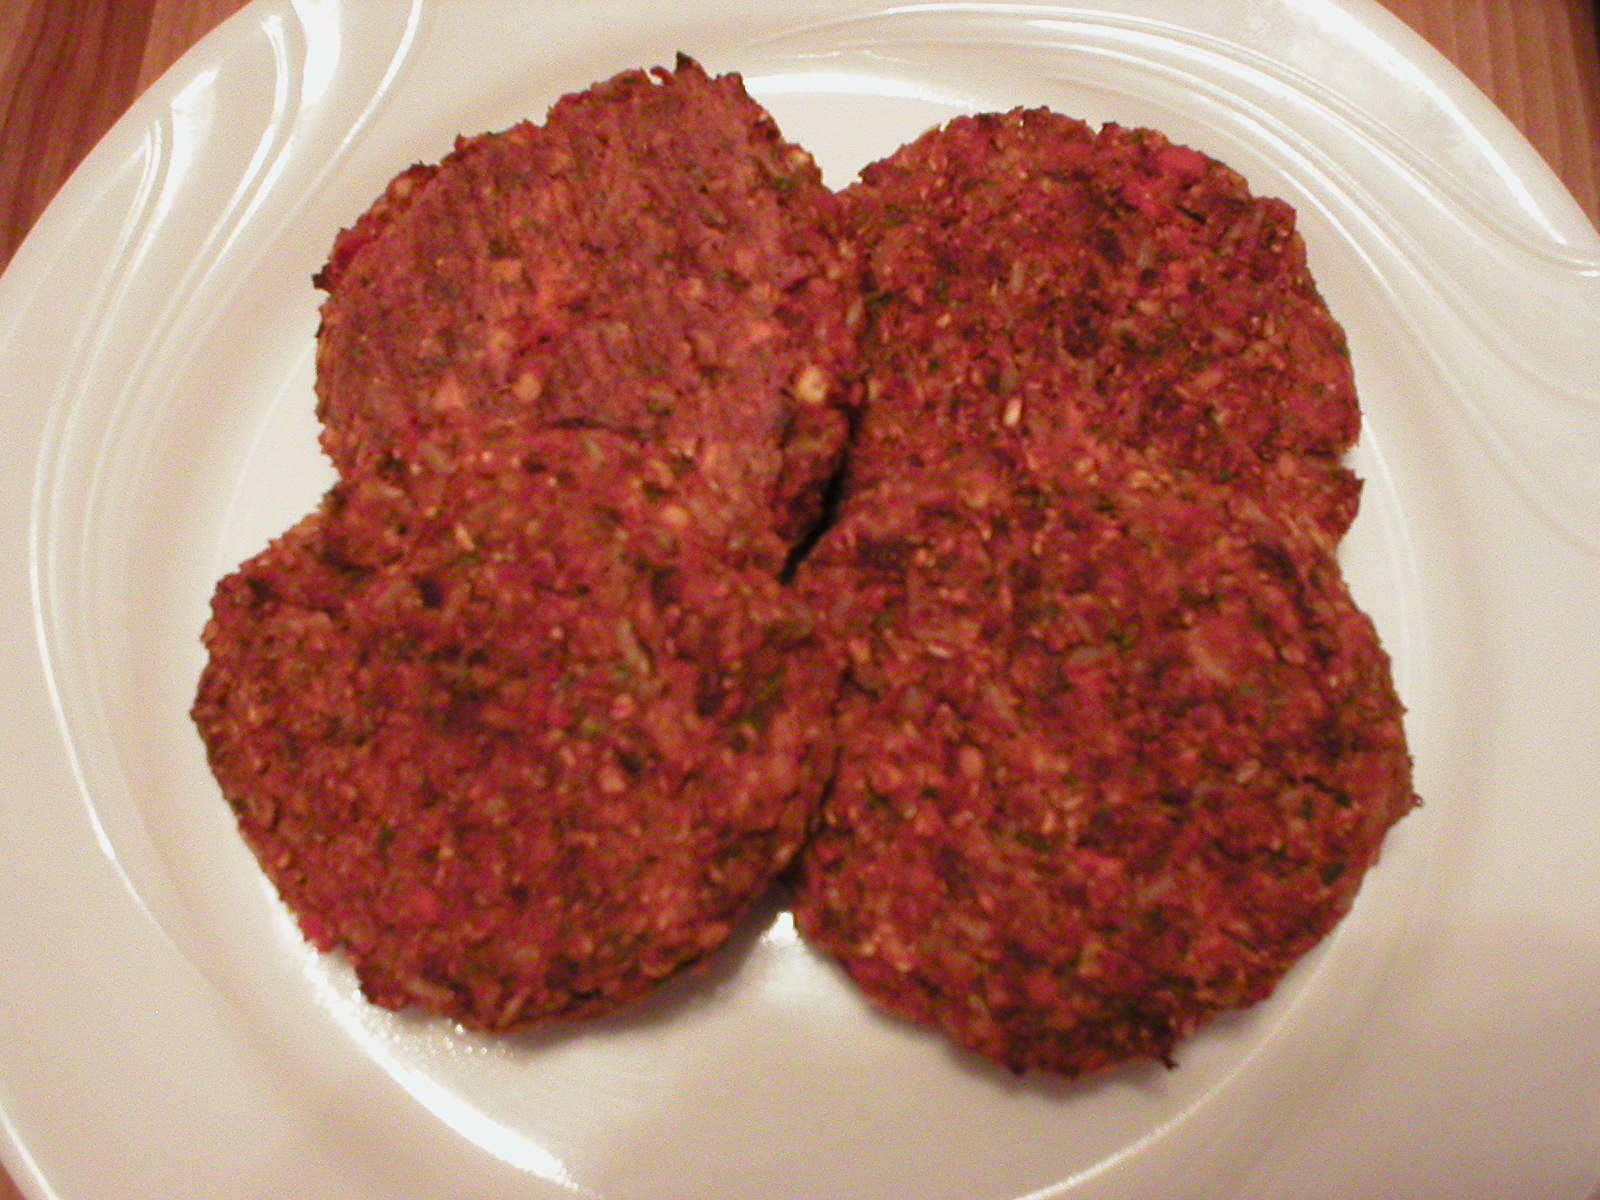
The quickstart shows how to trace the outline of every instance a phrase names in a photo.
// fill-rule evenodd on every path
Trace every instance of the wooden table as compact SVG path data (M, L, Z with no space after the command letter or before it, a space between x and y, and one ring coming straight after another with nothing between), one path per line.
M0 0L0 265L4 264L75 164L134 99L204 33L241 6L244 0ZM1600 69L1594 0L1383 0L1386 4L1450 58L1509 116L1547 160L1596 224L1600 227ZM21 1200L21 1191L0 1171L0 1200Z

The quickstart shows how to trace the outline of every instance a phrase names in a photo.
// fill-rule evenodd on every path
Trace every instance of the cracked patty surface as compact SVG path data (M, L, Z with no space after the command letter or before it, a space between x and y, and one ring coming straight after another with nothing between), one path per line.
M1356 514L1360 484L1340 460L1358 435L1360 417L1345 338L1314 284L1292 207L1280 200L1254 196L1241 176L1220 162L1147 129L1088 125L1046 109L958 117L868 167L843 196L865 259L868 321L863 342L868 397L849 465L852 479L865 484L960 442L1011 446L1045 471L1089 436L1147 454L1152 460L1256 492L1282 511L1306 514L1336 541Z
M799 847L832 762L830 716L838 672L770 571L772 533L745 530L746 510L681 461L604 431L549 431L505 457L483 456L446 474L416 476L406 493L372 479L340 484L317 511L219 585L204 638L210 656L193 710L213 767L245 837L314 945L345 952L369 998L391 1008L413 1004L485 1030L608 1011L712 952Z
M1221 1010L1256 1002L1345 913L1387 829L1414 804L1399 705L1371 623L1355 608L1321 539L1276 521L1255 497L1136 467L1042 476L1004 454L949 450L937 469L889 479L852 504L803 566L797 583L849 664L837 716L841 759L818 830L798 864L794 910L799 927L887 1011L937 1027L959 1044L1011 1066L1080 1075L1135 1057L1168 1058L1176 1042Z
M317 386L323 446L343 475L388 472L447 460L536 429L575 421L648 436L747 498L785 538L796 538L817 516L822 488L840 460L847 429L860 305L858 272L839 228L838 203L807 152L786 141L735 75L713 78L685 58L674 70L630 71L555 103L545 121L461 139L444 161L404 171L354 226L342 233L317 281L327 291L318 343Z

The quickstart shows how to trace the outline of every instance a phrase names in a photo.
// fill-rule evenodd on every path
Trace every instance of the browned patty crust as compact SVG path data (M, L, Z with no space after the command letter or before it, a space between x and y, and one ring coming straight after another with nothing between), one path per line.
M803 566L796 582L849 660L837 718L841 757L817 833L799 860L794 908L799 927L886 1010L940 1028L957 1043L1010 1066L1081 1075L1133 1057L1167 1059L1175 1043L1220 1010L1257 1001L1345 912L1388 827L1414 804L1399 704L1370 621L1352 604L1322 537L1279 523L1250 495L1144 470L1042 475L997 454L949 451L938 469L892 478L852 505Z
M314 945L344 951L373 1002L426 1009L492 1031L610 1010L711 952L799 847L832 764L830 717L838 672L770 571L772 533L744 528L749 512L686 463L601 430L561 430L529 438L513 457L483 456L444 475L414 474L410 493L376 479L340 483L319 510L220 584L204 639L210 655L193 711L214 771L249 843Z
M716 949L751 902L792 866L798 924L881 1004L1008 1065L1080 1075L1134 1057L1157 1057L1219 1010L1256 1001L1346 910L1387 829L1413 802L1400 713L1382 650L1342 585L1330 548L1354 515L1360 487L1341 462L1359 423L1343 336L1315 291L1289 206L1255 197L1229 168L1149 131L1089 127L1041 109L957 119L874 166L840 199L742 88L683 59L674 71L630 72L557 102L545 122L463 139L443 162L408 168L336 242L324 270L316 382L324 445L341 476L319 509L218 586L194 717L241 831L313 944L345 953L369 998L495 1031L616 1009ZM826 489L849 454L838 521L811 546Z
M773 526L793 538L815 518L823 485L837 466L846 434L860 307L859 275L839 229L839 203L808 154L785 140L736 75L712 78L686 58L672 71L630 71L556 103L545 121L464 139L438 166L418 166L400 176L360 221L340 236L318 281L327 291L319 337L317 386L324 447L343 475L404 470L549 425L578 422L650 436L770 513Z
M1272 496L1279 507L1302 507L1336 539L1354 516L1359 485L1339 460L1358 435L1359 415L1345 339L1314 285L1290 205L1253 195L1238 173L1151 130L1090 126L1045 109L1018 111L959 117L866 168L844 198L867 261L868 324L864 348L869 400L850 463L853 477L869 481L954 442L1017 443L1042 467L1087 435L1151 453L1160 460Z

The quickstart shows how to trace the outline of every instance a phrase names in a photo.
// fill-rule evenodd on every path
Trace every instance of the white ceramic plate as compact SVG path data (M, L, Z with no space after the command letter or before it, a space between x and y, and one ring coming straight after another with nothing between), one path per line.
M839 0L523 2L284 0L253 5L200 45L138 103L68 184L0 282L4 801L0 816L0 1097L6 1163L36 1197L542 1198L573 1194L619 1200L1013 1200L1020 1197L1585 1197L1600 1176L1600 746L1589 707L1600 665L1600 240L1534 153L1469 85L1375 5L1358 1L875 4ZM346 969L305 949L232 828L186 716L213 581L311 506L330 474L316 450L310 379L316 297L308 281L332 239L403 165L443 154L455 134L502 127L619 68L666 62L681 48L716 70L736 69L835 181L953 112L1043 103L1089 119L1152 125L1221 157L1299 208L1315 271L1350 335L1368 419L1355 462L1369 482L1345 568L1394 655L1426 806L1397 828L1349 919L1259 1008L1222 1021L1182 1048L1179 1068L1133 1067L1083 1085L1017 1080L953 1054L935 1037L879 1018L768 909L713 970L621 1019L498 1041L364 1006Z

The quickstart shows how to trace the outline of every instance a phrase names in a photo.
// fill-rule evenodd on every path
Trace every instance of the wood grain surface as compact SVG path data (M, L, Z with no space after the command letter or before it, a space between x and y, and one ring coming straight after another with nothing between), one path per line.
M244 0L0 0L0 268L74 167L132 101L207 31L241 7ZM1595 0L1383 0L1384 4L1453 61L1526 135L1600 228L1600 53L1597 49ZM23 1193L0 1171L0 1200L23 1200Z

